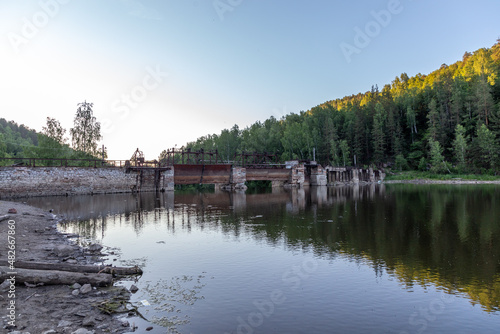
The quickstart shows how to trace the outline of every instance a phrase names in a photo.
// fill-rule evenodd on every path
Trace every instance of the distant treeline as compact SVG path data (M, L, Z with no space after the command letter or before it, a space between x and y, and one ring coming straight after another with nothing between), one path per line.
M236 125L229 129L225 129L219 134L207 135L187 144L184 148L195 150L218 150L223 159L228 160L241 151L276 152L282 160L299 159L313 159L313 149L317 161L323 164L340 165L388 165L398 169L430 169L436 172L468 172L495 173L499 167L500 124L500 39L493 47L480 49L471 54L466 51L462 60L450 65L443 64L439 69L427 75L418 74L410 78L405 72L381 89L374 85L368 92L329 101L298 114L293 113L278 119L271 117L263 122L259 121L242 130Z

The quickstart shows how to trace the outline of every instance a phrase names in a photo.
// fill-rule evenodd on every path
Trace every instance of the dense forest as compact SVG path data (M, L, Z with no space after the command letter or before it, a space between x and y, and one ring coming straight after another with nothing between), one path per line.
M439 69L427 75L418 74L410 78L405 72L380 90L374 85L370 91L326 102L307 111L289 114L279 119L272 117L263 122L259 121L241 130L236 124L230 129L223 129L220 134L207 135L187 144L184 149L212 151L217 149L220 155L226 160L243 151L271 152L278 153L282 160L298 159L303 160L313 160L313 149L317 161L324 165L390 166L398 170L412 169L429 170L436 172L464 172L497 173L499 164L500 125L500 40L490 48L482 48L473 53L465 52L462 60L450 65L443 64Z
M30 150L34 147L38 146L38 136L37 132L23 125L18 125L17 123L0 118L0 158L23 157L25 152Z

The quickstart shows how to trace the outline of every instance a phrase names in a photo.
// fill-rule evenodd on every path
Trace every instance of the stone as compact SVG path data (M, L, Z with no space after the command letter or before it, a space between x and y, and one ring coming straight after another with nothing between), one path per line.
M4 292L8 290L10 286L10 281L6 280L1 284L0 285L0 291L3 291Z
M84 284L80 289L80 293L82 294L86 294L92 291L92 286L89 284Z
M57 327L67 327L72 325L72 322L66 320L62 320L58 323Z
M70 259L66 261L66 263L71 264L76 264L79 262L74 259Z
M73 289L80 289L82 287L79 283L75 283L70 287Z
M48 330L41 333L43 334L54 334L58 333L54 330L52 329L50 330Z
M139 289L136 285L132 284L129 290L131 291L129 292L136 293Z
M71 334L94 334L94 331L91 331L84 328L80 328L75 331L71 332Z
M102 250L103 246L99 244L91 244L88 248L90 252L100 252L98 251Z
M9 214L17 214L17 210L14 208L10 208L8 211Z
M89 315L87 313L81 312L78 312L74 313L74 315L80 317L85 318Z
M124 327L129 327L130 325L129 321L123 318L120 318L122 319L118 319L121 321L121 325Z
M67 257L72 254L74 253L74 248L68 245L58 245L60 246L56 246L53 251L59 257Z
M72 291L72 295L74 296L78 296L80 294L80 290L76 289Z
M93 317L89 316L83 319L82 324L84 327L92 327L96 325L95 319Z

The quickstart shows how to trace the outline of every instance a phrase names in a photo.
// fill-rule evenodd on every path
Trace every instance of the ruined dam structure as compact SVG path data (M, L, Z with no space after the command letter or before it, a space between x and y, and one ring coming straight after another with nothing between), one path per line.
M375 170L372 168L366 169L362 169L354 167L334 167L328 166L324 168L326 173L328 185L343 184L348 184L369 183L382 182L385 178L385 173L379 170Z
M20 197L90 194L125 193L159 191L173 191L176 185L201 184L215 184L218 189L227 190L245 190L247 181L270 181L273 187L298 188L310 186L321 186L345 184L373 183L383 180L385 176L382 172L371 169L324 167L312 161L305 162L295 161L288 161L284 164L268 163L261 164L247 163L243 166L238 163L202 163L185 163L193 161L178 161L181 163L168 163L148 162L137 156L135 160L117 161L94 160L88 167L70 167L67 162L56 167L39 167L33 162L6 167L0 167L0 199Z

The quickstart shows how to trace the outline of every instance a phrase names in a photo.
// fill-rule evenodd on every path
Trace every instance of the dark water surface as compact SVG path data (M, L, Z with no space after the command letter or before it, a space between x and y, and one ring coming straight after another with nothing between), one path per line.
M147 325L154 325L154 333L500 333L500 187L485 185L374 185L360 187L313 188L257 194L231 193L176 193L36 198L26 200L30 204L64 214L69 222L60 228L66 232L74 232L103 244L110 255L106 261L118 265L141 265L145 274L135 283L140 289L131 299L151 324L136 317L128 320L137 324L141 333ZM121 282L128 286L133 282Z

